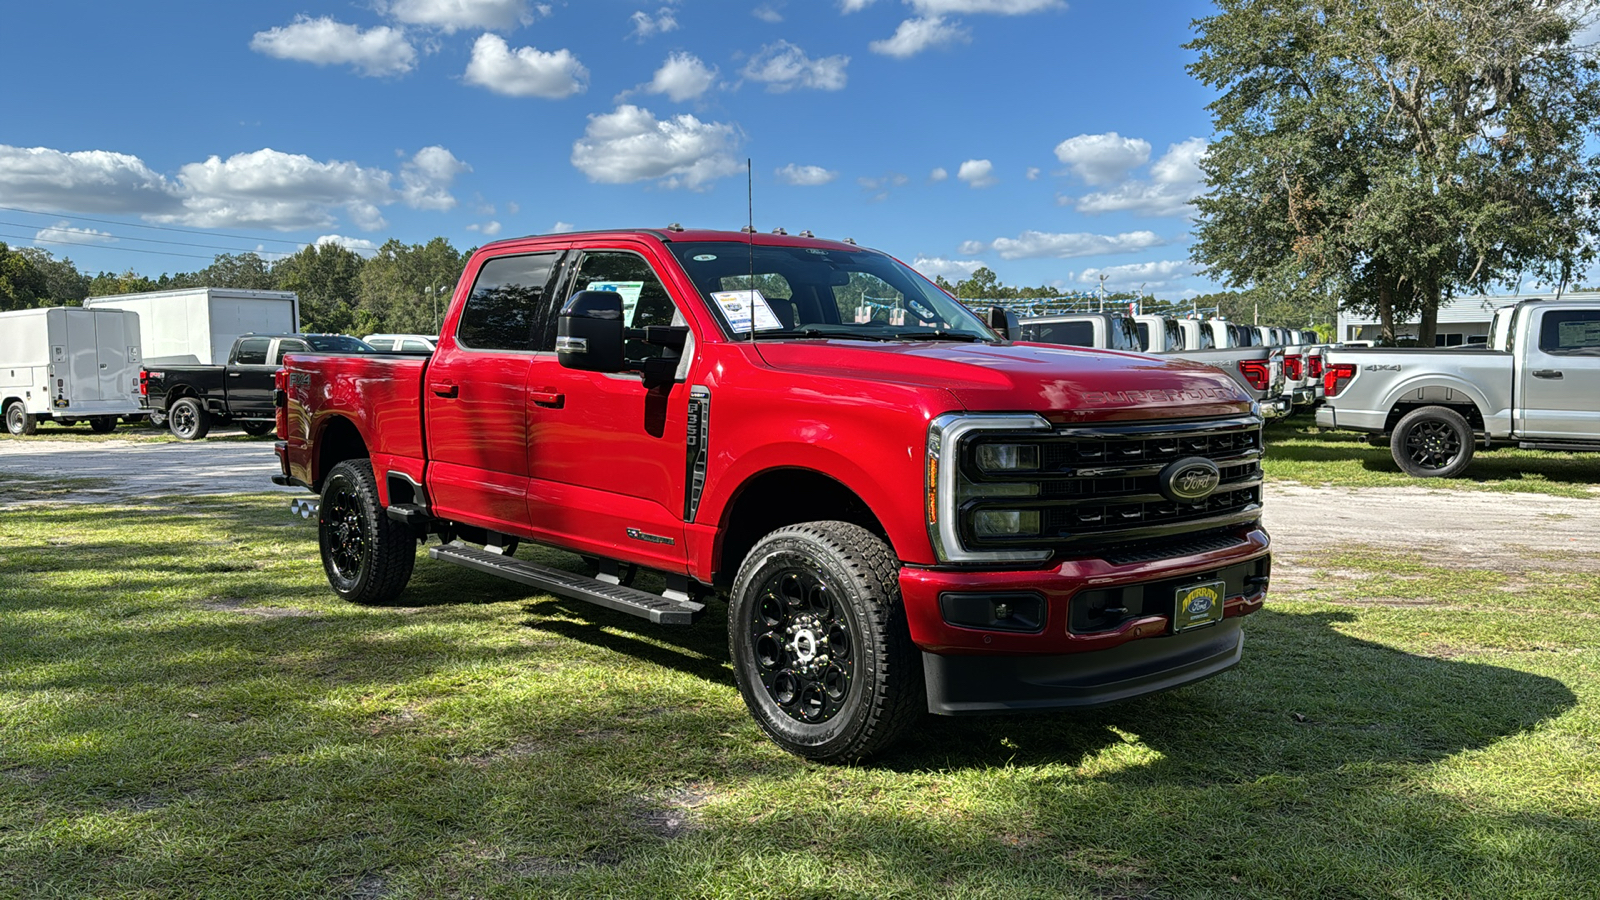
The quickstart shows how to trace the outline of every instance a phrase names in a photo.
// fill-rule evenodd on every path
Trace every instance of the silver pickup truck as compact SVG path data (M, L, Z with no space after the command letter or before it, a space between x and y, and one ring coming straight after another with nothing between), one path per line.
M1394 460L1403 471L1418 477L1455 477L1466 470L1476 447L1511 442L1523 448L1600 452L1600 301L1529 300L1512 306L1486 349L1329 349L1324 364L1325 399L1315 415L1319 426L1387 435Z
M1159 316L1132 316L1109 312L1101 313L1064 313L1020 319L1019 340L1159 354L1195 361L1223 370L1242 386L1250 397L1259 403L1263 417L1286 415L1291 409L1285 393L1282 349L1259 346L1234 346L1226 321L1212 320L1205 326L1220 326L1207 343L1197 321L1175 320L1176 328L1170 327L1171 318ZM1147 349L1147 341L1159 342L1158 349ZM1216 336L1224 337L1226 344L1216 344Z

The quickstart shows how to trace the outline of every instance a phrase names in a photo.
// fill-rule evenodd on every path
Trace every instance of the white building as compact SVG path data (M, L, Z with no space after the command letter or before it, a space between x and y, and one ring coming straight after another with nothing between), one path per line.
M1529 299L1554 298L1554 292L1519 295L1484 295L1455 298L1439 306L1435 342L1436 346L1455 346L1463 344L1486 343L1494 309ZM1376 316L1360 315L1342 310L1338 313L1336 339L1341 341L1364 340L1377 340L1381 333L1381 326ZM1417 322L1398 323L1394 324L1396 336L1417 336L1419 326ZM1600 292L1569 292L1562 294L1563 299L1600 300Z

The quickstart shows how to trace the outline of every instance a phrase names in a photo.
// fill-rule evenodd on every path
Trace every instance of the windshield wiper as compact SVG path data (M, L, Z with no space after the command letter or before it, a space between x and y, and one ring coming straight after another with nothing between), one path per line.
M761 330L759 333L762 338L773 337L834 338L856 340L875 341L879 342L893 340L891 336L880 334L868 333L842 328L822 328L807 326L785 330Z
M944 341L977 342L984 341L982 337L973 334L960 332L927 330L923 331L898 332L893 335L894 339L929 341Z

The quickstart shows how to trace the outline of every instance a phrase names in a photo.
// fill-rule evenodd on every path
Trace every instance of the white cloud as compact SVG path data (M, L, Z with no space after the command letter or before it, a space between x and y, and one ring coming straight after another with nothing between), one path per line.
M58 209L79 212L160 212L179 207L175 185L146 166L139 157L106 151L64 152L43 147L23 148L0 144L0 203L13 206L52 210Z
M625 103L611 113L590 115L584 136L574 142L570 159L573 165L595 182L618 184L658 178L664 187L700 189L716 179L743 171L743 164L730 155L741 139L736 125L702 121L686 114L659 121L649 111Z
M318 65L350 65L366 76L404 75L415 67L417 53L402 30L381 25L365 31L356 26L338 22L328 17L314 18L298 16L291 24L256 33L251 40L250 49L274 57L308 62Z
M651 37L676 30L679 26L673 10L669 7L661 7L654 18L644 11L636 11L629 17L634 27L629 36L641 42Z
M1023 15L1052 10L1065 9L1067 5L1063 0L905 0L922 16L933 16L951 14L976 14Z
M356 238L335 234L320 235L312 244L319 247L330 245L338 246L364 256L370 256L376 253L378 246L375 242L366 239Z
M1160 289L1179 279L1193 275L1199 270L1198 266L1190 262L1178 260L1170 260L1129 264L1099 268L1088 268L1077 275L1077 281L1084 283L1098 283L1102 274L1107 275L1106 282L1109 289L1126 289L1137 288L1143 285L1148 289Z
M462 29L509 30L532 21L533 17L527 0L393 0L387 7L387 12L397 20L410 24L434 27L450 34Z
M704 93L714 84L718 71L715 67L709 67L692 53L674 52L655 73L652 82L644 89L649 93L664 94L673 101L680 102L697 97Z
M458 201L449 193L449 188L457 175L471 171L471 166L461 161L445 148L436 145L422 149L409 161L402 166L401 175L402 193L406 203L413 208L444 211L453 208Z
M333 225L332 209L341 208L359 228L373 230L387 225L378 207L396 201L390 172L342 161L320 162L306 156L265 149L221 159L213 155L206 162L185 164L178 174L184 193L184 213L154 217L159 221L175 221L202 227L268 227L286 230Z
M558 220L552 225L547 233L567 233L577 230L574 224Z
M802 166L792 163L774 172L781 183L797 186L814 186L826 184L835 180L838 175L838 171L831 171L819 166L812 165Z
M840 0L839 5L842 13L847 14L857 12L873 4L876 0Z
M993 174L993 167L991 161L987 159L969 160L962 163L957 172L957 178L967 182L972 188L985 188L996 184L997 180Z
M492 220L481 224L477 223L470 224L465 227L467 231L480 233L486 236L491 237L498 235L502 228L501 222Z
M764 4L752 10L752 15L759 20L772 24L780 23L785 20L782 14L773 4Z
M1125 138L1114 132L1102 134L1082 134L1063 141L1054 148L1055 156L1085 182L1091 185L1111 184L1126 176L1129 171L1148 162L1152 145L1141 139Z
M941 276L953 281L970 277L975 270L984 264L978 260L955 260L936 257L926 257L918 255L911 264L912 268L931 280L936 277Z
M1079 212L1090 213L1129 211L1152 216L1173 216L1187 214L1191 209L1191 200L1203 190L1205 175L1199 164L1209 145L1203 138L1191 138L1183 142L1170 145L1167 151L1150 169L1151 180L1128 180L1108 191L1092 193L1076 199L1075 207Z
M799 87L827 90L839 90L845 87L847 79L846 68L849 62L849 56L838 55L812 60L796 45L781 40L764 46L750 60L742 72L745 78L766 83L770 92L783 92Z
M1030 181L1037 180L1042 172L1039 167L1028 167L1024 176Z
M1167 243L1153 232L1141 231L1110 235L1086 233L1046 233L1029 230L1023 232L1016 238L998 238L987 244L975 241L964 242L959 251L964 255L976 255L991 249L1004 259L1041 258L1071 258L1105 254L1132 252L1162 245Z
M475 42L465 76L466 82L509 96L560 99L585 91L589 72L568 49L547 53L528 46L512 51L504 39L495 34L483 34Z
M929 180L936 183L944 181L948 179L949 175L948 171L941 167L935 167L930 173Z
M870 42L869 49L873 52L899 59L909 58L925 50L958 42L965 43L971 40L970 31L955 24L946 22L941 16L912 18L902 21L890 38Z
M520 205L513 201L508 201L505 205L506 210L509 215L517 215L520 211Z
M54 225L43 228L36 232L33 240L35 244L53 243L74 244L107 244L117 242L117 238L110 233L91 228L73 227L69 220L61 220Z

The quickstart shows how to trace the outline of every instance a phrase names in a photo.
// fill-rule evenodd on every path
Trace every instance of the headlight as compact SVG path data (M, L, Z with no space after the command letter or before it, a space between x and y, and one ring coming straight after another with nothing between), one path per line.
M941 563L1043 562L1053 554L1049 549L966 550L961 540L962 524L958 519L962 505L970 500L1037 497L1040 492L1039 484L1023 481L974 481L962 472L961 456L965 442L989 432L994 437L973 446L971 461L982 472L1014 476L1041 469L1042 456L1039 444L1027 442L1022 432L1050 432L1050 422L1035 414L951 414L938 417L930 424L927 447L925 508L930 539ZM1025 537L1041 533L1041 517L1038 510L993 508L996 504L968 512L969 535L985 537ZM1010 440L997 432L1008 432L1024 440Z

